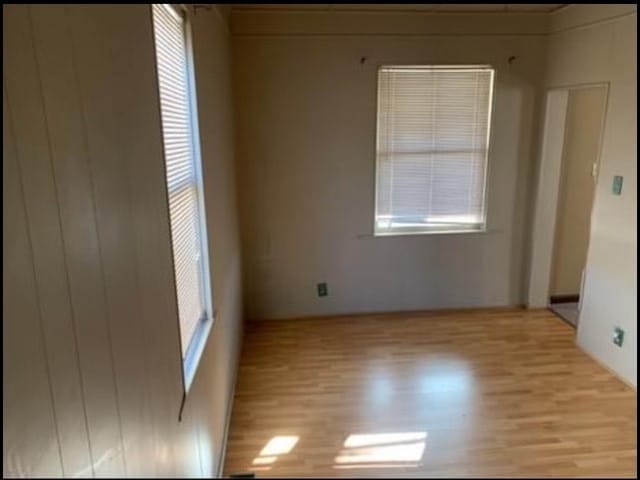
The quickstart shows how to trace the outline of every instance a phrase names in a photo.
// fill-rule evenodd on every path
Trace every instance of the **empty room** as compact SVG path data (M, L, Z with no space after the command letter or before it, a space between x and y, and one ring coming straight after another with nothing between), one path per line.
M3 4L3 477L401 478L610 478L637 477L637 4L20 4Z

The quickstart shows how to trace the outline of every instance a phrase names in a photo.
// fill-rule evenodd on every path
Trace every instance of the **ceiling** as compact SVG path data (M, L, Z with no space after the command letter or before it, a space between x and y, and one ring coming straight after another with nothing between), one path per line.
M434 13L552 13L568 4L238 4L231 7L235 10L257 9L262 10L304 10L327 11L400 11L404 12L415 11Z

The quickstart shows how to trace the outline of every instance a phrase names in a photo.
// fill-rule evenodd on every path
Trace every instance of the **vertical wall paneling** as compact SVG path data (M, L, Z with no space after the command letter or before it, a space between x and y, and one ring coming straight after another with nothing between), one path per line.
M38 307L37 288L35 283L33 262L25 217L26 214L16 160L16 150L7 111L7 98L3 96L3 283L4 287L3 322L3 476L61 475L62 471L52 398Z
M75 472L87 469L91 473L91 460L82 394L82 388L65 265L63 237L61 232L56 190L50 160L47 134L37 69L33 48L30 21L27 7L23 5L12 5L3 7L4 34L3 43L4 70L7 98L4 105L10 104L13 127L17 160L20 164L21 177L34 262L47 355L51 377L53 397L62 452L62 462L65 472ZM10 317L5 315L5 321L10 322Z
M151 424L151 413L148 407L148 371L143 346L145 338L144 322L137 321L141 313L131 200L122 150L121 133L118 128L118 117L110 90L113 80L120 72L113 69L109 42L111 33L102 13L111 7L102 5L77 5L68 7L67 27L71 32L75 72L86 131L87 148L93 182L98 230L101 242L106 295L109 306L114 364L118 386L120 414L122 421L124 447L128 475L141 475L148 471L148 459L152 457L154 440ZM41 6L45 19L55 6Z
M39 5L4 5L3 10L4 113L3 117L4 221L4 410L4 475L9 476L143 476L160 477L213 476L218 469L241 333L240 265L233 170L233 130L230 97L229 31L213 11L204 11L196 27L196 54L200 60L198 91L209 235L216 230L210 254L216 257L216 320L180 421L178 417L183 396L181 353L173 272L151 12L150 5Z
M97 226L93 181L87 145L86 130L82 114L74 68L67 8L31 6L33 25L34 43L41 82L43 101L50 142L51 156L57 188L72 303L75 314L78 342L85 393L85 400L95 475L120 475L125 473L125 461L123 452L116 380L114 375L112 344L109 320L112 313L105 297L103 260Z
M120 93L112 98L117 108L123 153L132 200L135 246L140 283L140 296L148 339L144 346L151 361L149 374L156 442L154 460L158 475L176 475L175 460L178 454L173 439L182 398L181 361L169 237L168 211L166 201L162 145L150 5L128 6L128 15L123 15L121 6L112 5L104 13L103 20L109 24L112 33L109 41L112 49L114 71L120 72L110 89Z

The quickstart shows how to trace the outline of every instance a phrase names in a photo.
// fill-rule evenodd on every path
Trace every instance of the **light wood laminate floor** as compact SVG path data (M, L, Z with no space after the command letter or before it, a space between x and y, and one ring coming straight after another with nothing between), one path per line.
M636 476L636 393L583 352L574 343L575 330L547 310L529 311L510 309L355 316L260 322L247 325L226 451L225 474L254 471L257 477L398 476Z

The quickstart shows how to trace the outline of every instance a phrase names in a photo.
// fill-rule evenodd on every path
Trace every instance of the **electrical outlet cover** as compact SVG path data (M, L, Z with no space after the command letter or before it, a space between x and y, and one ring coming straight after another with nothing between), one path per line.
M619 175L615 175L617 176L614 176L612 190L614 195L621 195L622 188L623 182L623 177Z

